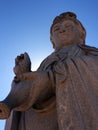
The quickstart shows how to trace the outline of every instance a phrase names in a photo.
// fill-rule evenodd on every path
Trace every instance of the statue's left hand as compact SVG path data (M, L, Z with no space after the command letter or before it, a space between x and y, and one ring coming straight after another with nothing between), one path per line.
M25 72L27 73L18 74L18 75L14 77L14 81L17 82L23 81L26 80L30 80L28 81L32 80L32 81L39 77L40 73L39 73L35 71L36 72L33 71L31 72Z
M13 68L14 72L16 75L16 76L26 72L30 72L31 68L31 62L28 54L27 53L23 53L25 54L22 54L16 57L15 62L15 67Z
M29 79L29 75L28 77L29 73L29 72L25 73L19 74L18 75L14 77L14 81L17 82L18 82Z

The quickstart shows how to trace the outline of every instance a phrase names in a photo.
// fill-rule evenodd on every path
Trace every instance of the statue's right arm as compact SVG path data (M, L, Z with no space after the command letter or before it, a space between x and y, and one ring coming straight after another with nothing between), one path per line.
M38 100L42 101L46 99L47 99L47 97L51 96L53 93L51 77L49 72L43 71L37 71L33 72L30 72L22 74L22 77L19 78L23 78L18 81L20 82L16 82L14 79L12 83L11 95L13 95L12 102L15 102L16 102L17 99L17 106L16 104L14 110L22 111L26 110L36 103ZM15 101L13 100L15 99Z

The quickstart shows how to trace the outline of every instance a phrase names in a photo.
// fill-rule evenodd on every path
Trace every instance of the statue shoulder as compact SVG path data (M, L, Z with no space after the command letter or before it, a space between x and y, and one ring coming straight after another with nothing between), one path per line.
M52 53L43 60L40 65L38 69L38 70L42 70L48 66L49 65L56 60L55 52Z
M90 54L98 56L98 48L96 47L91 46L87 45L79 45L79 46L86 54Z

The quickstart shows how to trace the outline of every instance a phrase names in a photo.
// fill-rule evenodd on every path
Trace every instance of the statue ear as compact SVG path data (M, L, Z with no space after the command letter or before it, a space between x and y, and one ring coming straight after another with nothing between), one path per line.
M80 36L79 43L81 45L85 44L85 39L83 33L84 32L80 32Z
M81 45L85 44L85 42L86 32L84 28L79 25L81 24L77 24L78 29L79 31L80 39L80 43Z
M80 41L81 46L82 45L86 44L85 43L85 42L82 38Z
M50 40L53 46L54 49L55 47L55 46L52 36L50 36Z

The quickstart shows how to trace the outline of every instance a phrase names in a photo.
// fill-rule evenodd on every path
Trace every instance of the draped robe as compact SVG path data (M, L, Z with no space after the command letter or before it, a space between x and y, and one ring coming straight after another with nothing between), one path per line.
M53 98L54 99L47 103L46 107L41 110L43 111L41 114L40 110L34 110L33 107L28 110L24 112L19 112L13 111L9 119L7 119L5 127L5 130L98 130L98 49L93 47L91 47L84 45L83 46L79 45L73 45L60 49L61 50L55 52L50 55L43 61L38 69L40 71L46 71L49 75L49 79L51 83L51 86L54 92ZM45 113L43 110L46 110ZM46 86L47 88L47 83Z

